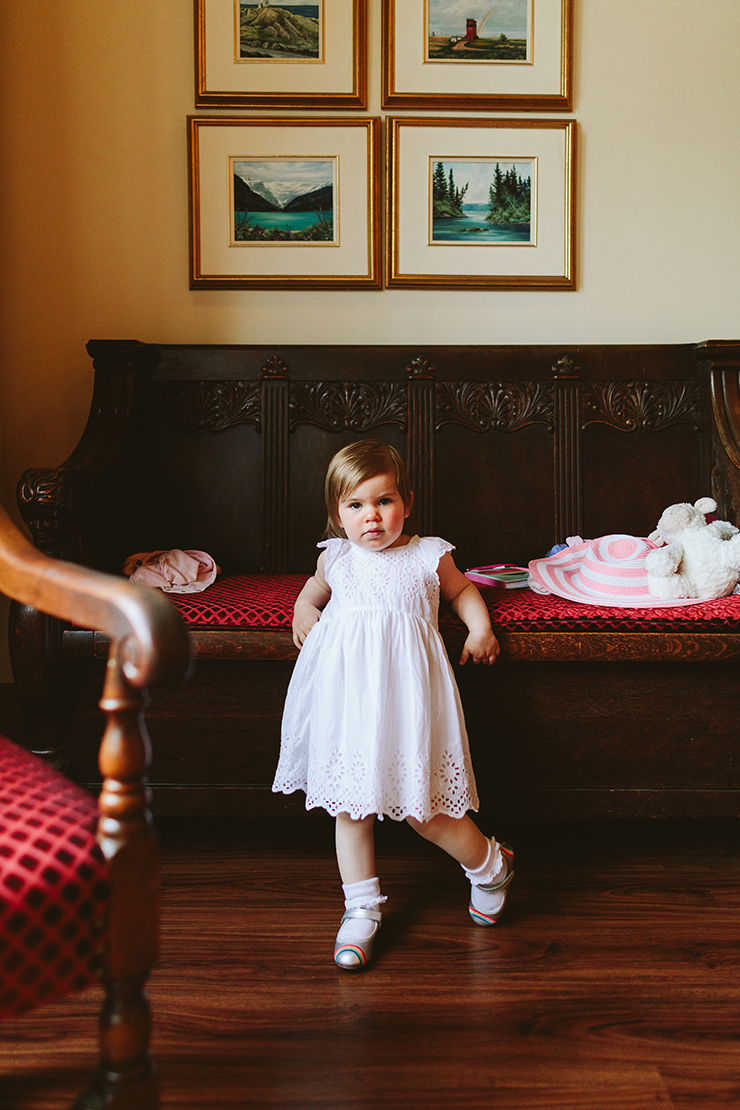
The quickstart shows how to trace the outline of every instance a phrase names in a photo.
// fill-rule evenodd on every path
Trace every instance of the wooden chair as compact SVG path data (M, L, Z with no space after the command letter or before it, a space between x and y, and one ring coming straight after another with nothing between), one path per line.
M18 603L106 634L111 641L101 705L107 720L99 754L103 785L96 808L95 800L43 760L6 740L0 739L0 1019L9 1020L31 1008L85 986L95 978L95 963L106 995L99 1023L100 1060L90 1087L74 1104L76 1110L154 1110L158 1105L158 1079L149 1054L150 1013L144 985L157 954L159 865L145 778L151 752L142 714L147 690L184 679L190 666L190 642L177 610L156 590L47 556L27 542L0 507L0 590Z

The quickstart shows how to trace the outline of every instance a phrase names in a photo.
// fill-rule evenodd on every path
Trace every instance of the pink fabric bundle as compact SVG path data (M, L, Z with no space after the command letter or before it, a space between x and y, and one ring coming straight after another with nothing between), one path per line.
M143 552L130 556L125 563L124 572L131 580L172 593L193 593L203 591L214 582L220 570L211 556L204 551L172 549L168 551Z

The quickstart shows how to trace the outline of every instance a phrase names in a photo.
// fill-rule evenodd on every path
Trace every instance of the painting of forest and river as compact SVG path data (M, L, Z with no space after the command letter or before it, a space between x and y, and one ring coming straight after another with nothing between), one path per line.
M231 158L233 190L231 245L289 244L337 245L335 212L336 202L337 158L294 159L286 158L251 159Z
M499 245L534 244L532 202L536 160L512 161L491 159L449 160L430 158L430 243L435 244L478 245Z

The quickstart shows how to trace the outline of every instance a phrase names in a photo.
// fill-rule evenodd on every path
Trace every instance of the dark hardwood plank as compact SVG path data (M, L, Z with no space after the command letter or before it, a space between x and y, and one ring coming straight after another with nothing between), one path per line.
M378 827L379 870L389 899L375 964L357 977L335 970L330 954L342 903L331 843L332 824L322 813L278 826L229 821L163 821L163 927L161 964L150 980L155 1019L154 1050L163 1078L163 1106L169 1110L230 1107L350 1110L465 1107L504 1110L623 1110L738 1106L740 1084L737 1032L740 1007L740 847L734 822L528 822L498 830L517 846L517 874L507 915L495 930L478 929L468 921L465 882L457 866L390 820ZM43 1110L61 1107L82 1084L93 1052L88 1023L98 1004L94 991L0 1028L0 1108Z

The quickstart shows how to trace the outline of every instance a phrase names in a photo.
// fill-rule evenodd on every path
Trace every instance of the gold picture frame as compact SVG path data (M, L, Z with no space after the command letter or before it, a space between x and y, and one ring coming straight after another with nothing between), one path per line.
M312 54L304 50L291 53L281 47L279 51L261 47L243 54L240 35L240 0L195 0L195 106L201 108L294 109L361 110L367 108L367 0L314 0L310 6L316 7L319 39L317 48ZM244 0L245 4L255 8L259 0ZM277 8L284 7L276 0Z
M521 57L509 51L515 39L501 32L502 51L496 52L497 38L485 39L492 48L480 50L484 39L476 37L483 29L498 29L489 19L498 9L488 0L473 0L464 8L467 18L464 26L456 0L383 0L383 107L391 109L453 111L568 111L572 109L573 0L506 0L521 7L524 30L512 34L524 37ZM443 14L448 7L449 18Z
M388 180L386 232L386 287L407 288L530 290L576 290L575 208L576 124L573 120L390 117L386 122Z
M276 289L376 289L382 286L380 223L380 118L373 117L278 118L208 117L188 117L189 168L190 284L191 289L271 288Z

